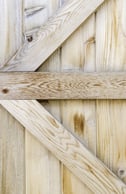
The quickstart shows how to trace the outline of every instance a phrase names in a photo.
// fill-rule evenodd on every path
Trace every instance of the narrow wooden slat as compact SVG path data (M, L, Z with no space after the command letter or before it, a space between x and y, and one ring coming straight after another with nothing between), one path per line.
M99 73L101 74L95 73L54 73L32 72L26 73L28 72L22 73L16 72L14 73L0 73L0 99L126 99L126 75L124 72L120 73Z
M105 1L103 0L95 0L91 1L87 0L69 0L69 1L65 3L65 4L46 24L41 27L37 33L29 34L28 42L27 40L26 40L23 46L9 62L4 67L0 69L2 71L35 71L52 53L70 36L87 18Z
M0 107L0 194L25 194L25 169L24 144L25 146L24 139L24 128L20 125L18 121L16 121L1 105ZM8 61L10 57L12 57L19 48L21 46L22 40L22 34L23 34L22 30L23 24L22 26L23 12L23 1L21 0L0 0L0 68L2 68L4 64Z
M0 194L25 194L25 177L24 164L25 166L24 157L24 127L15 119L9 114L7 110L5 110L0 104Z
M93 55L93 51L94 47L90 41L90 39L94 40L93 39L95 32L94 33L95 27L95 14L94 14L89 18L87 19L85 23L80 26L72 35L73 36L69 37L67 41L62 45L60 57L61 57L60 62L61 71L66 71L70 72L71 70L76 72L77 71L81 70L83 72L84 69L89 72L89 71L94 70L93 67L95 57ZM95 113L93 104L91 100L84 102L84 100L65 100L61 101L60 107L61 109L61 119L63 125L67 128L73 131L81 137L85 142L89 149L90 150L92 150L94 154L95 146L96 148L95 141L95 132L94 126L90 125L93 121L95 116L94 113ZM64 181L63 182L63 194L93 194L93 192L74 175L63 165L62 166L62 176ZM87 58L87 53L85 52L90 53Z
M25 143L26 153L25 157L26 165L26 194L62 194L61 189L62 181L60 173L60 161L51 153L32 135L26 129L25 134L25 139L26 139ZM25 17L24 21L25 29L24 28L25 33L28 33L28 31L33 31L40 26L42 26L43 23L47 21L48 17L55 13L55 12L58 8L59 4L59 0L26 0L24 1L25 13ZM48 108L46 107L51 113L58 117L59 113L57 109L56 103L57 103L58 104L57 100L55 103L51 101L52 104L49 103ZM52 64L52 68L54 72L56 64L60 65L59 60L58 62L59 53L54 57L50 57L50 64ZM48 60L48 64L41 67L45 67L44 66L48 69L45 71L49 71L48 66L49 66L49 62ZM48 104L46 100L46 104L45 101L43 102L47 105Z
M99 9L96 15L96 41L97 45L96 54L96 71L100 72L101 71L126 71L126 21L126 13L125 9L126 5L126 0L109 0ZM126 183L126 124L126 117L125 119L126 111L126 100L97 100L96 106L97 120L97 156L115 173ZM101 27L102 24L102 29ZM121 99L121 94L120 97Z
M83 182L95 193L99 194L103 193L109 193L126 194L126 185L113 174L101 161L91 154L88 150L80 141L77 137L65 128L41 106L38 102L33 100L29 101L17 101L13 100L9 101L5 100L1 100L0 103L4 107L27 129L45 146L60 160Z
M22 13L23 11L22 0L14 0L10 1L4 0L6 1L0 0L0 43L2 44L0 47L0 68L2 68L7 61L15 54L21 45L22 41L22 26L23 28L22 21Z

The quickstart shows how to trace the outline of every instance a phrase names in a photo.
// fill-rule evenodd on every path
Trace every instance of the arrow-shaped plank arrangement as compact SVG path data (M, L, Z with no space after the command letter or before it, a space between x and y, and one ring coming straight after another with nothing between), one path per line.
M66 129L53 117L35 100L20 101L12 100L1 100L0 104L5 108L31 133L45 146L60 160L83 182L96 194L109 193L126 194L126 185L114 174L97 158L85 147L81 140L68 130ZM47 24L40 29L38 33L32 34L30 39L28 39L33 41L31 42L26 41L16 54L0 71L35 71L56 49L78 28L105 0L95 0L91 1L87 0L70 0L58 11L54 17L49 20ZM5 96L9 92L8 87L1 88Z
M5 108L31 133L46 147L60 160L70 169L73 174L74 174L84 183L95 193L100 194L113 193L122 194L126 193L126 185L118 178L98 159L92 154L88 150L81 142L76 136L66 129L49 113L36 101L17 101L13 100L9 101L4 100L0 102L3 106Z

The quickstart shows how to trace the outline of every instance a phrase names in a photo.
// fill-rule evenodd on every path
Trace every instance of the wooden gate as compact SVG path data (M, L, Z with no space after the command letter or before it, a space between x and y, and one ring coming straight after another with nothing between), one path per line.
M126 4L125 0L49 0L0 0L0 97L0 194L89 194L94 193L98 194L115 193L122 194L126 193L126 121L125 117L126 111L126 79L124 71L126 67L126 16L125 12Z

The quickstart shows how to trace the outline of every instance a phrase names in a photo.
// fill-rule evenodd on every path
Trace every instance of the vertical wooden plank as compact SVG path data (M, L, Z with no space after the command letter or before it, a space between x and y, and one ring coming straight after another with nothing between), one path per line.
M56 157L52 155L54 154L48 153L49 161L49 166L47 167L49 170L49 178L48 176L49 182L49 186L48 184L49 189L49 193L55 194L56 193L60 194L61 192L61 176L60 169L61 165L59 160L55 158ZM60 65L59 67L60 61L60 49L59 49L45 62L39 70L40 71L59 71L60 69ZM60 118L60 102L58 101L52 100L54 101L47 100L49 101L41 101L41 103L56 119L57 117L57 120L61 121Z
M59 193L60 193L60 170L59 161L45 148L41 145L41 143L36 140L32 135L27 132L26 135L26 193L29 194L34 194L34 192L42 194Z
M60 166L60 162L30 134L26 131L26 193L29 194L39 193L42 194L60 194L61 192L61 185ZM29 17L30 16L25 16L25 32L26 34L30 32L30 33L36 29L37 30L48 18L49 17L59 8L60 4L59 0L54 0L50 1L46 0L39 0L35 1L29 0L25 0L25 11L32 10L33 6L35 9L43 6L43 9L37 12L32 12L35 14L33 14ZM52 55L38 71L58 71L60 67L59 66L60 60L59 62L60 56L60 50L58 50ZM55 101L41 101L42 105L53 115L60 121L60 111L59 102Z
M52 56L40 69L40 70L45 71L62 71L69 70L70 68L71 72L74 69L78 70L79 68L77 66L80 61L78 57L83 58L83 52L85 53L84 57L85 59L85 64L88 64L84 66L82 65L81 71L84 67L86 72L90 72L94 70L94 58L95 54L94 49L94 36L94 27L95 19L94 14L90 19L85 25L84 30L82 27L79 31L79 32L74 35L72 39L63 45L63 49L62 47L52 55ZM49 101L45 103L45 105L46 109L54 115L60 121L69 128L74 129L75 127L75 131L82 137L85 136L85 140L87 144L88 145L89 145L91 150L95 153L96 144L95 143L95 117L94 119L95 113L95 109L93 100L89 105L89 103L80 101L75 102L67 101L60 102L56 101ZM78 194L85 193L93 193L85 186L62 165L61 167L62 177L62 192L60 192L64 194L73 193L80 193ZM72 50L72 43L75 42L73 46L77 46L78 51L74 52L76 50L71 51L72 55L69 55L69 47L70 45ZM76 34L79 39L79 34L81 37L79 40L79 44L78 42L77 44ZM64 56L63 51L67 53L68 52L67 56L64 59ZM63 65L62 67L57 66L58 63L59 65L62 61ZM73 64L71 64L74 60L76 60L75 65L73 68ZM83 119L83 115L84 111L86 113L84 118ZM72 62L72 58L75 54L76 56L73 60ZM78 111L77 115L72 114L72 110L74 114ZM81 63L83 63L84 59L82 59ZM87 53L91 53L88 56ZM69 62L69 57L70 58L70 65ZM56 172L56 177L57 175L57 170ZM44 101L42 104L44 105ZM85 128L85 132L83 131ZM61 5L63 2L62 0ZM79 46L81 47L80 49ZM83 106L84 103L84 108Z
M24 128L5 110L0 106L0 193L3 194L25 194L25 186L24 155ZM0 44L1 42L0 51L0 67L2 67L6 62L9 58L13 56L20 46L22 42L22 0L14 0L10 1L6 0L0 0Z
M56 194L60 194L62 193L61 188L61 175L60 171L61 165L60 161L53 156L53 154L49 153L48 152L49 162L49 166L47 167L49 170L49 178L48 176L49 182L49 186L48 184L49 189L49 193L53 194L58 193ZM51 72L56 71L60 71L60 65L59 67L60 61L60 49L58 49L44 64L40 67L38 71L47 71ZM56 118L60 121L60 102L55 100L51 101L47 100L49 101L41 101L41 104ZM52 0L51 3L48 3L49 15L53 15L54 12L62 5L59 0Z
M95 60L94 62L95 56L95 15L92 15L85 24L80 27L62 46L61 59L62 64L61 71L85 71L89 72L94 71L95 67ZM74 101L69 100L67 101L62 101L61 106L61 120L64 126L76 132L79 136L85 140L86 144L89 148L95 155L96 141L95 136L96 132L95 125L95 102L93 101L74 100ZM75 194L93 193L75 177L63 166L62 168L63 184L63 193L66 194L72 193Z
M21 194L25 194L25 185L24 166L24 128L4 109L0 106L0 193L3 194L17 194L17 193Z
M3 67L3 66L8 59L13 56L18 49L21 44L22 40L22 0L17 0L19 1L13 0L10 1L6 0L0 0L0 43L2 43L2 45L0 48L0 68Z
M126 39L125 35L126 31L126 24L124 21L126 20L125 7L125 0L108 0L98 11L96 17L96 62L97 66L96 67L97 71L122 71L126 69ZM120 100L104 100L100 101L97 101L97 156L111 169L126 182L126 156L125 152L126 148L126 124L125 120L126 108L126 101Z

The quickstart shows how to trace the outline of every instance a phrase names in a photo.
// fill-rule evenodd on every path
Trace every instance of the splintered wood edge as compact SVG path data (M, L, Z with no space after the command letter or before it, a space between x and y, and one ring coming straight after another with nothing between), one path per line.
M91 1L85 0L72 0L74 1L69 1L64 4L56 13L51 19L49 19L47 23L40 28L39 28L37 32L34 32L30 34L28 40L26 39L25 43L23 45L18 51L15 56L11 57L13 58L1 68L0 71L34 71L52 54L69 36L87 19L91 14L95 12L98 7L105 1L103 0L95 0Z
M126 73L124 72L116 73L118 72L112 73L81 73L83 72L77 73L64 73L34 72L11 72L7 73L0 73L0 99L3 100L13 100L13 99L17 100L46 99L53 99L51 100L58 99L126 99Z
M60 160L68 167L74 175L75 175L84 183L95 193L126 193L126 185L114 174L97 158L91 153L77 137L68 130L62 126L59 122L36 101L32 100L5 100L1 100L0 103L6 109L33 135L48 149Z

